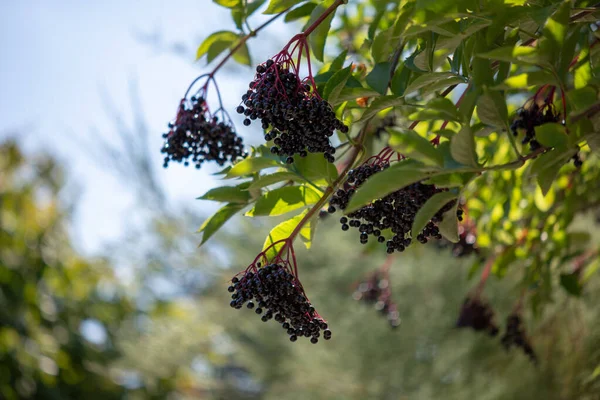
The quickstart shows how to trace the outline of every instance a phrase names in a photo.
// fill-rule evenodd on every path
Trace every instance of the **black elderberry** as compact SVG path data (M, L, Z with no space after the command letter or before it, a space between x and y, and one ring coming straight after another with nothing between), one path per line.
M505 334L501 337L501 342L504 348L508 351L513 346L520 347L523 351L530 359L532 362L537 363L537 357L528 339L520 317L518 314L513 313L507 318Z
M222 109L219 116L210 113L204 97L200 95L191 97L189 101L182 101L175 122L169 124L169 132L162 135L165 140L161 152L165 154L163 167L167 167L171 161L182 163L187 167L191 162L198 170L205 161L213 161L222 166L227 162L231 162L240 157L245 157L242 138L237 135L226 113Z
M456 323L456 327L461 328L470 327L476 331L485 331L491 336L496 336L499 331L493 320L494 316L494 312L489 305L476 298L466 298L461 308L459 317Z
M290 337L290 341L296 341L299 337L316 338L320 337L320 331L326 329L327 325L318 314L306 297L299 282L286 265L273 263L260 268L255 268L253 273L251 269L245 273L234 286L234 299L231 304L232 308L240 309L246 302L248 308L253 308L257 303L256 314L261 314L261 321L266 322L272 319L280 323Z
M340 219L344 232L349 227L358 228L360 233L359 240L362 244L368 243L369 236L374 236L380 244L386 242L386 253L391 254L396 251L401 252L412 242L411 237L416 239L421 243L427 243L428 238L440 238L441 234L436 224L442 220L444 213L448 211L454 206L455 202L451 201L439 210L420 233L412 232L412 226L417 212L432 196L446 190L429 185L417 182L377 200L358 210L348 214L349 221L344 222ZM389 162L384 161L376 163L366 163L349 172L345 185L335 193L330 201L330 213L335 212L336 208L345 209L356 189L373 175L389 167ZM458 208L457 213L457 218L462 220L462 209Z
M396 303L392 299L388 275L380 269L368 275L366 279L358 285L353 295L354 299L373 306L379 312L386 317L391 327L396 327L400 325L400 321L399 314Z
M334 129L347 132L348 128L336 117L331 105L319 97L317 91L307 82L303 82L299 77L294 65L287 60L280 59L276 62L270 59L265 63L257 66L255 78L249 85L249 89L242 97L242 104L236 110L251 117L243 122L248 126L253 119L260 119L263 129L271 129L268 134L275 139L276 154L293 159L293 155L307 156L308 152L317 153L324 153L324 157L330 162L335 161L332 154L336 151L331 145L329 138L333 135Z
M556 123L560 122L561 117L559 113L556 112L552 103L548 100L540 106L535 100L531 101L528 101L525 106L518 110L517 115L511 126L511 130L514 136L518 135L520 130L524 131L525 136L522 140L522 144L529 144L530 150L535 151L542 147L540 143L536 140L535 133L535 127L551 122Z

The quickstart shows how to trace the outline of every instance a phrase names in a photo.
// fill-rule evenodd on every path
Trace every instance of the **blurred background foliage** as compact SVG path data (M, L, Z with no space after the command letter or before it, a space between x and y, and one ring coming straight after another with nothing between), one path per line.
M582 294L576 298L561 289L558 275L539 301L547 305L525 309L524 318L540 363L534 365L519 351L505 352L498 339L453 327L465 296L476 284L472 278L480 265L477 253L463 258L452 257L452 249L430 244L414 248L393 259L389 280L401 323L395 330L373 306L352 299L358 284L385 263L383 255L367 252L357 255L356 237L341 234L335 217L320 219L319 236L309 251L297 248L302 282L313 303L334 328L332 341L315 346L304 341L291 344L276 324L260 322L250 310L231 311L226 283L254 257L273 223L237 218L220 231L209 246L198 249L199 236L193 234L205 218L202 207L170 207L155 169L158 149L149 147L151 134L138 104L134 100L132 128L122 122L130 119L115 106L108 112L119 140L103 142L94 136L84 147L89 156L137 195L131 207L130 222L122 238L107 245L101 257L86 257L76 251L77 238L68 235L78 197L64 187L67 176L61 162L46 154L24 154L16 141L7 140L0 144L0 399L212 399L216 400L327 399L499 399L600 400L600 281L588 278L600 267L598 259L588 265L576 289ZM490 191L491 181L480 179L470 188L468 208L475 218L497 208L501 211L479 221L478 242L481 248L509 247L520 229L512 212L524 209L534 215L541 227L527 236L528 252L512 255L513 270L532 261L546 266L543 257L564 256L562 264L551 266L568 274L581 249L600 247L598 156L588 156L580 174L568 166L549 197L539 196L534 186L523 185L522 170L489 174L498 190ZM521 293L523 283L518 273L504 276L500 257L483 294L497 311L496 323L502 326ZM570 204L565 194L586 210L566 209L575 219L551 232L558 247L531 260L542 239L538 233L554 223L548 215ZM363 16L343 17L346 30L333 29L351 49L361 48ZM505 156L510 146L491 134L489 149L477 148L478 153ZM372 149L383 146L381 131L373 133ZM393 17L382 14L382 25L390 25ZM511 233L487 235L486 231ZM425 122L420 129L431 129Z
M297 250L302 262L301 279L313 302L335 327L333 341L316 346L304 341L291 344L276 324L262 323L249 310L231 311L225 284L232 274L245 267L269 228L242 220L236 221L237 230L219 232L212 250L196 250L197 238L190 233L199 218L185 212L176 217L158 208L153 210L143 237L132 232L129 239L112 246L105 259L86 259L75 252L66 233L72 208L61 200L63 172L55 160L43 155L26 159L14 142L5 142L1 148L0 320L1 398L77 399L81 398L334 399L501 399L597 399L600 392L600 290L596 281L590 280L579 299L557 290L550 305L536 319L527 314L528 329L540 361L536 367L519 351L504 352L498 339L453 327L464 296L473 285L464 276L477 255L453 259L450 248L440 248L434 244L415 248L394 259L389 278L402 323L392 329L383 316L371 306L351 298L359 281L386 261L380 255L355 256L353 241L337 234L336 218L323 218L321 236L309 251ZM518 295L518 282L509 277L489 281L486 294L493 302L500 325L511 310ZM594 214L575 222L579 230L590 232L594 245L600 242ZM115 277L115 271L125 263L137 266L135 277L126 282Z

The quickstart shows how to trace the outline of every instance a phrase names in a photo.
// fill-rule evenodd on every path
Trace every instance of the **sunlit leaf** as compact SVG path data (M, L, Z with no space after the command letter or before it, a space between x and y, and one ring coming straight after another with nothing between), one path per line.
M259 171L263 169L282 165L273 159L264 157L249 157L239 162L232 167L227 173L225 177L226 179L238 177L250 174Z
M227 204L216 212L216 213L204 221L204 222L197 232L203 233L202 238L200 245L204 244L211 236L215 233L231 218L238 212L243 209L246 205L236 204Z
M306 186L287 186L281 188L275 189L265 193L262 197L258 198L253 208L244 215L248 216L272 216L281 215L294 210L316 203L322 195L310 187Z

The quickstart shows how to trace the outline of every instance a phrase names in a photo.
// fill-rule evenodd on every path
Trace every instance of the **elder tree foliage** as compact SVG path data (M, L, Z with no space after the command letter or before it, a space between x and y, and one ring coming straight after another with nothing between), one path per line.
M296 259L293 246L298 237L308 249L313 244L320 218L333 213L343 226L340 235L356 235L357 253L402 252L406 247L441 240L460 244L462 251L478 255L468 275L482 274L479 282L466 299L457 325L475 328L494 326L493 299L483 299L483 289L490 274L500 278L510 273L519 277L514 309L501 333L507 348L514 344L533 354L521 317L524 306L539 314L558 286L578 297L598 266L598 249L590 248L588 235L570 228L575 216L600 208L599 152L600 148L600 7L589 1L460 0L456 1L365 1L213 0L232 11L233 28L210 34L198 48L197 56L216 66L191 84L181 104L195 100L186 96L196 85L204 100L210 82L218 84L220 68L230 59L249 66L248 87L240 88L237 112L245 115L244 125L261 120L265 144L231 156L232 163L220 172L225 185L207 191L200 199L220 202L224 205L200 227L203 244L237 213L250 217L289 216L272 229L246 270L255 273L264 265L292 259L286 273L295 290L305 295L299 276L303 262ZM204 145L208 155L220 146L210 122L199 113L190 116L189 129L178 132L178 143L171 143L172 132L165 135L165 153L185 154ZM265 60L252 60L249 45L253 37L268 32L269 24L279 17L298 31L278 53ZM265 281L257 280L250 295L232 296L231 306L238 309L253 296L267 297L263 302L274 301L267 286L272 278L267 271ZM291 338L311 335L281 312L261 319L280 322ZM259 12L273 16L255 29L252 22ZM244 126L234 129L229 119L227 132L244 133ZM234 278L230 290L238 293L241 279ZM325 322L312 305L306 317L318 316ZM220 98L214 109L223 109ZM327 321L332 332L336 321Z

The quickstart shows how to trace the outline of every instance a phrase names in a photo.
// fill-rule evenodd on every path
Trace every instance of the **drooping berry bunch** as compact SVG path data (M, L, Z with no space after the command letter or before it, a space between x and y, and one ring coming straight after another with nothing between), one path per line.
M331 337L331 333L326 322L317 312L308 299L298 279L295 266L280 257L276 257L271 263L262 264L256 261L243 272L232 278L232 285L228 287L228 291L232 293L230 307L240 310L245 304L248 309L254 309L255 313L261 316L261 320L265 322L272 319L280 323L289 336L290 341L294 342L301 337L310 338L311 343L316 344L321 336L321 330L324 339L328 341ZM262 252L257 259L266 258Z
M542 147L536 138L535 133L535 128L546 123L558 123L562 121L561 113L556 110L552 101L555 89L554 86L544 85L536 94L524 104L524 106L517 111L517 115L511 126L511 131L515 137L519 135L519 130L523 130L525 135L522 141L524 145L528 143L531 151L536 151ZM571 159L577 168L581 167L582 161L578 151ZM538 97L546 90L550 91L543 101L538 101Z
M169 132L162 135L165 141L161 151L165 155L163 167L167 167L171 161L182 163L187 167L191 162L197 169L201 168L202 163L206 161L213 161L221 166L238 158L245 156L242 137L238 136L228 115L222 107L219 95L219 107L216 112L211 113L207 101L206 95L208 84L213 78L208 78L206 82L196 94L188 99L186 94L185 98L181 100L175 121L169 124Z
M437 212L421 232L411 232L413 222L416 214L426 201L434 195L447 189L437 188L433 185L417 182L375 201L360 209L340 218L341 229L346 232L350 227L358 229L360 233L360 243L366 244L370 236L374 236L379 243L386 243L388 254L404 251L415 239L421 243L427 243L428 238L442 239L437 224L441 221L444 213L451 209L454 205L454 201L450 202ZM344 210L355 192L365 181L375 174L389 167L391 158L395 152L385 149L378 155L373 157L363 164L355 169L350 171L343 188L339 189L332 197L328 211L332 213L336 211L336 207ZM459 208L457 212L457 217L462 220L463 211Z
M273 141L272 153L286 158L286 163L292 163L294 154L304 157L309 153L323 153L328 162L334 162L335 149L331 144L330 138L336 130L347 132L348 128L337 118L330 104L319 96L311 71L308 47L304 36L296 36L285 46L283 50L272 58L257 66L254 80L250 82L248 91L242 96L242 104L237 107L237 112L246 116L244 123L247 127L254 120L259 119L265 132L265 141ZM299 66L303 51L306 55L309 67L309 76L303 79L299 78ZM297 52L296 63L292 55ZM293 49L288 51L293 44Z
M520 317L517 313L512 313L507 319L505 332L501 339L501 342L504 348L508 351L513 346L520 347L533 363L537 363L537 357L531 345L527 336Z
M477 297L471 298L467 297L462 305L458 319L456 323L456 327L461 328L466 328L470 327L476 331L482 331L486 332L491 336L496 336L500 330L494 322L494 312L490 306Z
M526 144L529 143L530 150L534 151L541 148L541 144L536 140L535 133L535 127L552 122L557 123L560 119L560 114L556 112L555 108L551 102L546 102L541 106L534 100L526 102L524 106L518 110L517 115L511 126L511 130L514 136L518 136L520 129L524 130L525 135L522 140L522 144Z
M353 295L354 299L374 306L376 310L386 317L391 327L395 328L400 325L400 320L397 305L392 299L389 278L386 270L382 268L368 275L365 280L358 285Z

